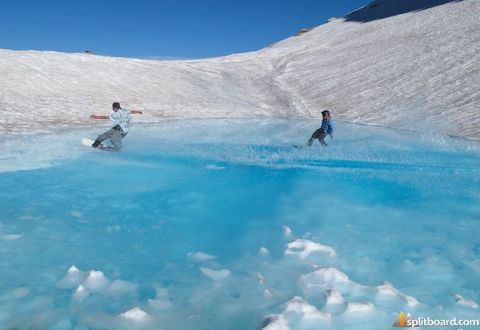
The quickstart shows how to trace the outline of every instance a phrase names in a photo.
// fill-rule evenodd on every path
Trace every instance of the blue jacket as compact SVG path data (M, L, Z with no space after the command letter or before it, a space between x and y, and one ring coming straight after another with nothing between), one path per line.
M322 120L321 130L322 128L323 130L323 131L332 136L334 131L334 128L333 121L329 119L327 120Z

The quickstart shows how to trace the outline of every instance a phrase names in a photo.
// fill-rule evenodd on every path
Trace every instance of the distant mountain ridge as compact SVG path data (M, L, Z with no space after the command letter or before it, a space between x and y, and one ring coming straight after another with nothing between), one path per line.
M464 0L376 0L365 6L344 16L347 21L367 22L375 20L382 19L411 12L413 12L427 9L452 2L459 2Z

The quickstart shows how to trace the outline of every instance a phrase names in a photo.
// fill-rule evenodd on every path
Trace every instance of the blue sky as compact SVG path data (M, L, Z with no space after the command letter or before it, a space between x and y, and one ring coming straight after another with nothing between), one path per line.
M320 25L332 16L339 17L370 2L369 0L341 0L337 1L315 0L177 0L0 0L0 48L9 49L20 49L51 50L69 52L82 52L88 49L98 54L117 56L149 58L204 58L260 49L267 45L292 35L301 28Z

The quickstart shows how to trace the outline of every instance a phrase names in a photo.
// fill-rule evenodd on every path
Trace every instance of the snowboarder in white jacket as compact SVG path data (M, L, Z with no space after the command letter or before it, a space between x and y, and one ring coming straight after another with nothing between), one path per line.
M107 151L120 151L122 144L122 139L129 133L130 114L143 114L143 112L138 110L132 110L130 111L126 109L121 107L119 102L114 102L112 105L112 109L114 112L109 116L92 114L90 117L93 119L111 119L115 125L110 129L104 133L98 136L92 145L92 147ZM114 147L105 146L102 142L109 139L113 146Z

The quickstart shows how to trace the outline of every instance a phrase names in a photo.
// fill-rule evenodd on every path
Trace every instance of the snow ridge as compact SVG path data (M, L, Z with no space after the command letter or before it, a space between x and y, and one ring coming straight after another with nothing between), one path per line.
M428 130L470 138L480 138L480 116L478 112L480 93L476 86L480 80L480 38L479 3L475 0L465 0L460 2L450 2L423 10L360 23L346 19L334 20L298 37L292 37L259 51L205 60L173 61L160 61L104 57L88 54L68 54L51 52L0 50L0 72L3 78L0 83L0 133L49 131L53 128L87 126L94 124L88 117L93 112L109 112L112 101L120 101L128 108L146 110L140 121L153 122L168 118L319 118L321 110L330 109L336 119L355 122L420 130Z

